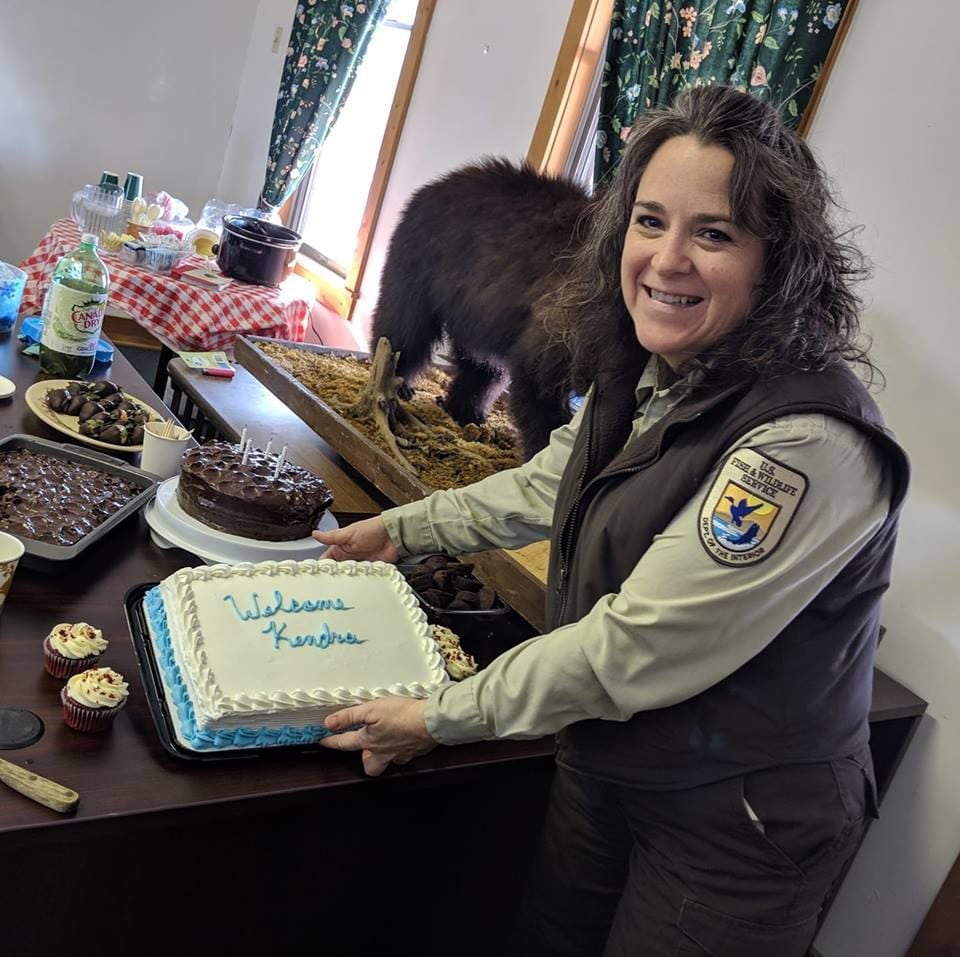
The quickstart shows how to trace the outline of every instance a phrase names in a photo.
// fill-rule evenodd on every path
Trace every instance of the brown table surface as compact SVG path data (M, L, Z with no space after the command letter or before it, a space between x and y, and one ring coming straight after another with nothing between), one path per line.
M136 584L157 581L181 567L199 565L199 559L179 549L163 550L152 543L142 515L128 520L63 568L35 569L20 565L0 620L0 705L32 710L44 721L45 733L38 742L24 749L0 752L4 758L79 791L81 798L76 815L61 816L0 785L0 830L8 840L17 830L25 840L52 826L62 828L160 811L221 806L244 801L246 808L336 786L367 783L357 754L271 754L268 759L200 765L173 758L164 751L150 717L124 615L124 594ZM59 694L62 683L43 671L41 641L56 622L83 620L100 627L111 644L99 663L115 668L130 681L130 700L107 734L75 733L63 723ZM439 748L418 761L391 772L391 777L436 778L440 771L460 781L458 774L495 764L533 758L545 761L553 754L552 740L527 742L491 742L453 749ZM21 345L12 334L0 341L0 373L16 382L17 394L0 402L0 434L27 433L58 441L67 437L48 428L27 409L22 392L38 378L37 360L20 355ZM112 368L95 367L94 378L110 378L164 412L145 382L117 350ZM360 511L376 510L376 504L362 492L347 500ZM496 653L502 641L489 642L489 655ZM291 435L276 432L285 442Z

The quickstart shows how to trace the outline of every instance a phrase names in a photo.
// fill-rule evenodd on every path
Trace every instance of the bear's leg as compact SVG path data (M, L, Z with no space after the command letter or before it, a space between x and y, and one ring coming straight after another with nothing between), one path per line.
M457 365L443 401L443 406L453 419L462 425L470 423L482 423L486 418L490 408L503 390L505 383L504 369L498 365L479 362L457 350L456 356Z
M430 298L425 291L397 276L397 269L392 269L385 275L372 325L370 351L374 354L379 337L388 338L394 351L401 354L395 372L404 379L404 385L398 392L400 399L410 399L413 394L413 383L429 363L434 345L442 338L442 321L432 308Z
M414 394L413 384L417 378L427 367L432 356L434 345L440 341L440 324L431 316L428 320L411 324L407 328L394 332L399 344L395 344L393 337L388 336L395 351L400 353L395 373L404 379L404 385L397 391L400 399L409 400ZM435 337L431 337L431 329L438 333Z
M569 400L565 389L557 388L545 393L540 391L540 385L527 369L516 370L510 384L509 397L511 413L520 435L526 461L549 444L550 432L571 420Z

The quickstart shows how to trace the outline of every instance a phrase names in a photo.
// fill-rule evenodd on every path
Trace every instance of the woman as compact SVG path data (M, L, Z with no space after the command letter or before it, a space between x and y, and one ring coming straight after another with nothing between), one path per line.
M422 702L383 699L330 716L331 735L326 746L363 750L365 768L374 774L441 744L559 732L557 770L522 953L802 955L815 934L820 909L853 852L874 805L867 725L880 596L887 587L898 513L906 489L908 465L848 361L873 369L857 342L859 301L849 287L860 272L857 251L837 237L827 219L831 201L825 177L806 145L763 103L725 87L694 89L672 108L640 117L610 189L599 204L591 240L567 294L581 321L569 333L575 356L598 371L581 413L533 460L517 469L318 537L333 558L384 559L439 549L461 552L551 538L546 634L507 652L483 672Z

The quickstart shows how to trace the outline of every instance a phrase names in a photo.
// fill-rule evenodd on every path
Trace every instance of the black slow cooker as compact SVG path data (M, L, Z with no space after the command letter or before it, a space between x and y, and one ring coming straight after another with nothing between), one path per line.
M301 236L291 229L252 217L237 215L225 215L223 219L223 231L217 250L217 262L221 272L225 275L244 282L263 285L276 286L283 282L292 272L298 251L302 242Z

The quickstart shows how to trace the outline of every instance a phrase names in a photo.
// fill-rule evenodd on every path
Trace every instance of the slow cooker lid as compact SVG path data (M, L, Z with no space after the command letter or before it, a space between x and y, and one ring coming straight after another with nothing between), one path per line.
M261 241L271 245L290 247L298 245L302 242L302 237L296 232L286 227L253 217L237 215L227 215L223 217L224 228L229 232L233 232L244 238Z

